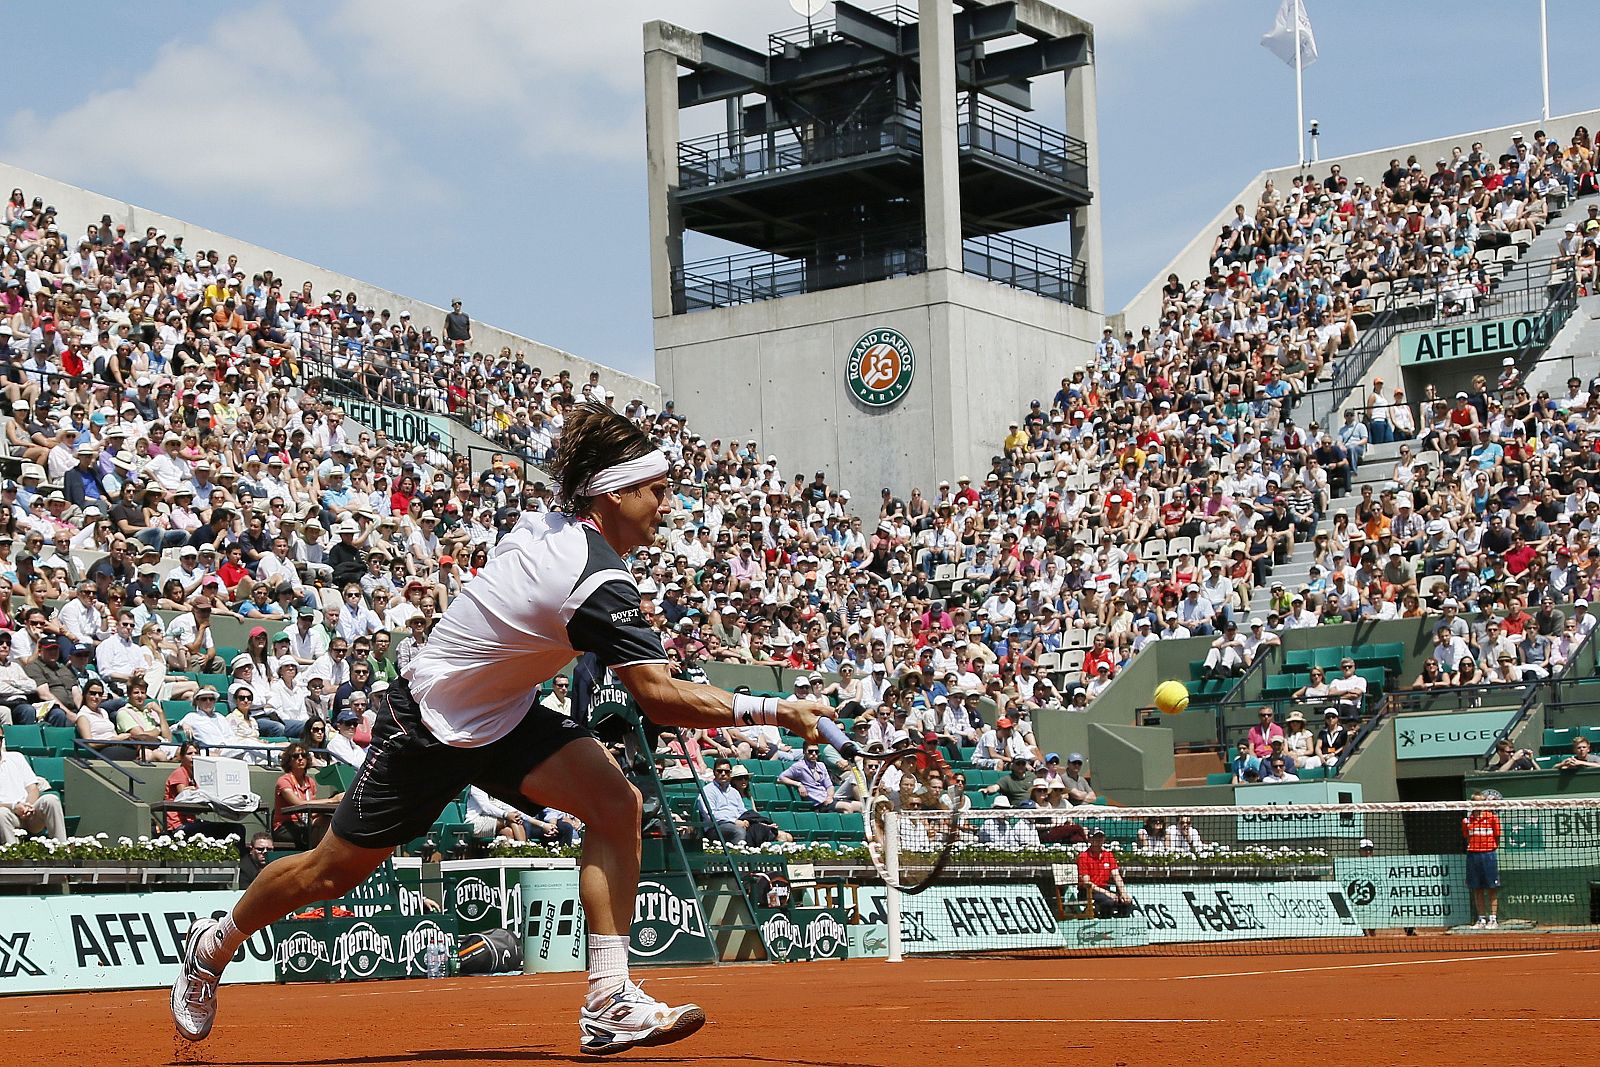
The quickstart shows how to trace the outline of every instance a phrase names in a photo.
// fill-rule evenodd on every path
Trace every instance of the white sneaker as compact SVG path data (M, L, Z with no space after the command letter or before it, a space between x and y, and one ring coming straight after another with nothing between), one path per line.
M1488 927L1490 922L1488 916L1479 916L1474 924L1473 928L1478 929L1482 929Z
M181 970L171 989L170 1008L177 1032L189 1041L202 1041L210 1034L216 1014L216 989L219 976L200 961L198 953L201 940L212 932L218 924L214 919L196 919L186 937Z
M693 1004L671 1007L646 995L638 984L628 982L596 1009L591 1010L586 1003L580 1014L581 1050L585 1054L606 1055L634 1048L668 1044L690 1036L705 1024L706 1017L702 1009Z
M1498 923L1497 916L1492 915L1487 918L1486 927L1490 929L1494 929L1498 927Z

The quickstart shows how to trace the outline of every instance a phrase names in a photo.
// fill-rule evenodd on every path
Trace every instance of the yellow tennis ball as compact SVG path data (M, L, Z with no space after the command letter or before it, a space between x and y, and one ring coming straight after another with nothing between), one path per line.
M1155 707L1164 714L1177 714L1183 712L1189 704L1190 694L1183 683L1174 680L1164 682L1157 687L1154 696Z

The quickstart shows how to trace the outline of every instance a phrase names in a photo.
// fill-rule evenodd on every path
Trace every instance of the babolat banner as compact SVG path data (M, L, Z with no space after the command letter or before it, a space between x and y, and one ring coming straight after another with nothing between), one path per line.
M1004 885L934 885L915 896L901 897L901 941L906 951L926 953L963 952L1065 947L1061 923L1037 884ZM864 923L885 923L887 918L883 887L862 886L857 903Z
M1431 855L1339 858L1335 860L1335 876L1362 927L1369 929L1427 926L1454 926L1473 922L1474 916L1466 881L1464 855Z
M1400 361L1402 365L1430 364L1442 361L1481 356L1503 356L1546 345L1551 341L1553 317L1548 313L1538 315L1513 317L1420 330L1404 334L1400 337Z
M1395 738L1395 756L1397 760L1480 756L1490 749L1498 738L1503 737L1519 711L1515 708L1493 711L1398 715L1393 719L1392 726Z
M439 449L447 454L453 446L450 420L444 417L368 402L358 398L331 394L329 398L353 419L375 430L381 431L391 440L415 446L427 444L432 433L440 436Z
M375 915L370 917L341 917L283 921L271 927L277 933L276 976L280 982L321 982L420 977L427 975L427 957L430 946L439 945L446 957L454 954L456 941L450 916Z
M777 963L846 958L849 946L849 933L845 921L845 909L796 909L788 910L756 908L756 919L770 960Z
M184 938L196 917L219 917L229 911L239 896L236 892L200 891L183 893L77 895L36 898L9 897L0 912L0 994L96 989L154 988L171 985L181 962ZM224 973L223 983L272 981L275 938L271 929L259 932L247 942Z
M636 961L655 963L711 962L716 958L716 952L690 880L683 875L658 875L642 878L639 883L631 929L630 957Z

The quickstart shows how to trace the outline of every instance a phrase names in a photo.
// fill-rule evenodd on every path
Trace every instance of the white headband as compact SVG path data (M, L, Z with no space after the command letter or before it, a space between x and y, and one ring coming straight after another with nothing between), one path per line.
M667 473L670 468L669 460L663 452L657 449L639 457L606 468L593 475L578 488L579 496L591 497L610 492L619 491L652 481Z

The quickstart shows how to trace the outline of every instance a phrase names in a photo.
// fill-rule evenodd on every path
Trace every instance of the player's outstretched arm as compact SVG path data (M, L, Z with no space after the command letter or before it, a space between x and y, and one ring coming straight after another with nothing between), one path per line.
M674 679L663 663L644 663L615 668L615 674L639 704L644 713L657 725L708 729L745 724L734 720L735 695L714 686L698 684ZM822 703L794 700L777 700L774 724L813 742L822 741L816 725L820 718L834 718L833 709Z

